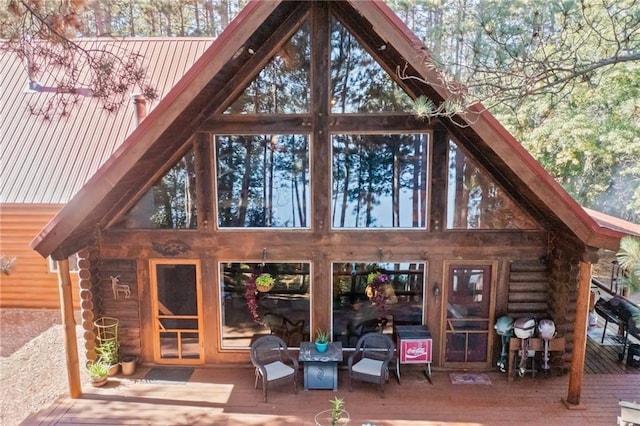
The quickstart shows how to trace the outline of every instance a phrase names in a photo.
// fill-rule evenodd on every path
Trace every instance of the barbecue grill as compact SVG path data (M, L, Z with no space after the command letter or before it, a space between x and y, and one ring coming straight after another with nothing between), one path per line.
M638 323L633 317L640 318L640 307L623 297L617 295L608 300L601 298L595 303L595 312L605 320L601 343L605 342L604 341L607 326L609 322L617 324L621 333L623 341L622 353L619 354L619 360L623 361L628 342L628 338L629 334L640 339L640 328Z

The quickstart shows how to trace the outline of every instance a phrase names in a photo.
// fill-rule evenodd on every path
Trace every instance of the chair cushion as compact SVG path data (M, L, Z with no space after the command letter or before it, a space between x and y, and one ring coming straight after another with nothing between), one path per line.
M266 373L266 377L267 381L276 380L285 377L294 373L294 369L291 367L285 364L280 361L276 361L265 365Z
M363 374L375 376L380 376L382 373L382 369L383 361L367 358L363 358L354 365L353 364L352 370L358 373Z

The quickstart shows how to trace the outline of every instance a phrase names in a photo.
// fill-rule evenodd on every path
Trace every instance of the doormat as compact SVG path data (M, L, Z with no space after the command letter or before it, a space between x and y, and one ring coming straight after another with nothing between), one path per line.
M623 337L616 334L607 332L603 342L602 339L603 328L599 327L590 327L587 332L589 338L599 345L604 346L623 346Z
M176 384L174 385L185 385L189 379L194 370L193 368L188 368L180 367L176 368L172 367L158 367L154 368L151 368L142 380L145 383Z
M487 385L491 385L492 383L490 379L486 374L482 373L450 373L449 376L452 384L464 384Z

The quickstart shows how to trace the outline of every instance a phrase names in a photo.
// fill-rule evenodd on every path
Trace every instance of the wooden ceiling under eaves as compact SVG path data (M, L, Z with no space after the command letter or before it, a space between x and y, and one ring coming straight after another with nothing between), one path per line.
M312 37L319 37L313 31L314 25L328 25L329 16L334 15L353 34L367 51L411 97L427 96L437 104L448 96L441 86L397 78L397 67L407 67L406 72L428 81L436 81L438 74L428 62L428 54L420 42L388 7L380 1L262 1L250 2L193 67L79 193L31 244L42 256L51 254L58 259L66 257L95 240L100 229L111 223L122 214L189 149L193 136L199 132L212 132L247 124L252 118L225 116L224 111L289 39L307 18L312 22ZM542 225L564 231L571 231L586 244L614 245L608 234L598 235L597 225L582 209L488 112L477 113L478 121L462 127L451 123L448 119L419 123L411 115L385 114L386 121L399 120L408 128L446 128L457 140L502 187ZM253 118L265 126L304 127L310 115ZM348 121L375 128L380 119L350 116ZM315 86L312 91L317 104L328 100L317 99L318 93L326 94L329 88ZM315 71L322 67L328 68L328 59L316 60ZM339 127L340 119L336 118L333 124Z

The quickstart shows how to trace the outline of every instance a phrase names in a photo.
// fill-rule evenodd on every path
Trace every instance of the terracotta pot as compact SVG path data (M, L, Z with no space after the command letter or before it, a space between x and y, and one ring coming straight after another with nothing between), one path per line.
M136 358L134 357L124 357L121 363L122 369L122 374L125 376L129 376L134 374L135 373L136 365Z
M118 374L120 369L120 364L114 364L110 366L108 372L108 376L112 377Z
M108 378L107 376L99 378L91 379L91 382L92 386L96 387L100 387L106 384L108 380Z
M269 285L271 286L266 287L256 286L257 291L262 292L269 292L274 286L274 284Z

